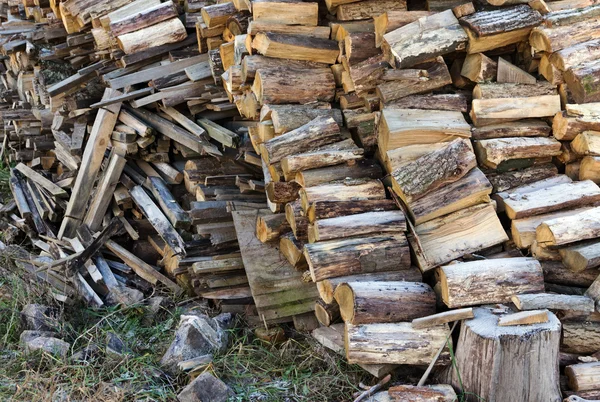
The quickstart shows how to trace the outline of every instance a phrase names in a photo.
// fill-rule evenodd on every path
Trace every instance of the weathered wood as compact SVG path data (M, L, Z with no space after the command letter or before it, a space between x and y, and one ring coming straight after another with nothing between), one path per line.
M297 25L314 26L318 25L318 7L316 3L293 2L281 1L252 1L252 16L254 20L261 22L270 22L291 25Z
M364 158L364 149L359 148L352 142L350 149L332 149L336 144L331 144L316 151L304 153L294 154L286 157L281 160L281 167L286 180L293 180L298 172L342 164L353 165L358 161Z
M448 323L467 319L474 318L473 308L469 307L460 309L448 311L419 318L412 319L412 327L416 329L432 327Z
M191 223L191 220L188 213L182 209L175 197L170 192L165 182L159 177L148 177L147 181L150 189L153 195L158 202L163 212L173 226L175 228L188 229Z
M157 232L172 249L175 254L180 254L185 256L186 252L185 245L182 238L162 212L154 203L146 193L144 189L140 186L137 186L130 190L130 192L133 200L150 222Z
M468 141L464 139L457 139L448 143L444 147L422 156L395 169L392 173L394 191L404 200L409 203L447 184L453 183L465 175L476 166L476 160Z
M513 98L509 99L505 98L493 99L474 99L470 115L476 127L529 118L549 117L553 116L560 111L560 97L557 95L546 95L544 96L533 96L522 98Z
M425 94L423 95L411 95L389 102L385 105L387 109L393 108L408 109L437 110L461 112L466 113L467 111L467 98L464 94Z
M389 397L392 402L451 402L457 400L457 396L452 386L445 384L440 385L415 386L411 385L397 385L389 388L388 393Z
M358 180L354 182L347 182L328 184L312 187L303 188L299 190L301 201L301 205L307 216L311 216L309 210L314 203L325 201L331 202L340 201L382 200L386 198L384 187L380 180Z
M320 63L335 64L339 54L339 48L336 42L330 40L304 36L272 33L259 33L254 38L251 46L261 54L268 57L308 61Z
M439 350L443 348L449 333L447 324L425 329L413 329L408 321L400 323L383 323L359 325L346 324L345 339L346 357L349 363L375 364L380 363L426 365L430 363ZM447 364L448 352L444 350L436 364Z
M583 63L565 72L564 77L570 92L577 103L581 103L596 102L600 101L600 62L597 60ZM600 18L598 21L598 27L600 27ZM600 32L600 28L596 30Z
M594 18L577 22L572 24L551 26L539 26L532 31L529 40L531 46L536 50L552 53L571 46L584 42L600 38L600 34L598 29L600 26L600 18Z
M557 246L595 238L600 236L600 208L595 208L565 216L547 220L541 223L536 230L536 240L541 244L548 246Z
M448 367L440 379L455 386L461 383L464 390L468 393L467 401L474 401L481 397L490 402L534 400L560 402L562 398L559 386L559 345L561 333L561 324L554 314L548 313L549 319L547 323L498 327L498 316L492 312L493 308L474 308L475 318L463 323L456 348L455 359L456 367ZM520 356L523 350L529 350L527 361L520 361L513 356ZM459 381L457 371L461 373Z
M532 84L536 84L536 78L519 68L505 60L505 59L501 57L498 59L497 74L497 82L502 83L511 83Z
M536 310L541 309L558 310L575 311L585 313L593 313L595 310L594 305L594 301L588 297L584 296L565 295L546 293L539 293L537 294L527 294L515 295L511 297L511 300L519 310Z
M302 283L302 273L294 269L277 250L277 246L261 242L256 236L256 219L271 212L267 210L249 210L247 211L233 211L232 213L244 265L252 293L259 315L266 321L282 319L314 310L314 304L318 297L317 290L313 284Z
M274 214L272 215L261 216L257 219L256 226L256 230L257 238L263 243L278 239L284 233L290 230L285 214Z
M116 38L120 48L127 54L130 54L146 50L154 46L158 46L183 41L187 36L187 32L184 25L179 18L173 18L154 25L132 32L121 35Z
M556 114L553 119L552 130L554 137L560 140L566 140L564 141L572 140L579 134L585 131L591 130L594 131L600 131L600 117L592 114L588 115L580 115L570 116L565 110Z
M261 144L261 155L267 163L273 164L280 161L287 156L308 151L314 148L342 140L339 127L332 117L319 116L308 123L298 128L280 136L274 138Z
M415 226L414 231L414 237L409 238L416 257L416 263L423 272L440 265L461 257L465 254L472 253L503 242L508 238L491 204L479 204Z
M506 214L512 219L518 219L543 213L547 213L565 208L573 208L592 204L596 202L600 201L600 190L596 184L588 180L581 182L566 183L542 189L522 195L517 194L514 198L505 199ZM546 240L542 238L541 243L546 243Z
M336 14L337 19L341 21L363 20L373 18L387 11L404 11L407 7L406 1L402 0L398 1L392 0L367 0L365 1L356 2L348 4L342 4L337 7Z
M595 390L600 389L600 386L597 380L600 375L600 362L592 362L588 363L581 363L565 367L565 373L567 377L570 388L575 391Z
M588 354L597 353L597 346L600 339L600 322L589 321L587 322L565 322L563 325L563 336L561 344L561 349L568 353L573 353Z
M561 71L566 71L586 62L594 60L600 57L600 39L596 39L587 41L564 48L551 54L549 57L550 63Z
M483 82L495 80L498 73L498 66L500 61L497 63L482 53L474 53L466 56L461 71L461 75L474 82Z
M503 163L514 159L535 158L540 158L556 156L561 153L561 143L553 138L527 137L492 139L475 141L475 151L478 157L479 163L487 167L494 169L498 168Z
M539 292L544 290L542 267L537 260L530 258L503 258L490 260L452 264L440 267L439 271L442 293L442 299L448 307L453 308L488 303L505 303L510 301L512 295L533 292Z
M22 163L18 163L14 169L20 172L21 174L29 179L49 192L52 196L60 198L66 198L68 195L66 191L34 170L30 168Z
M82 164L78 172L69 202L65 211L65 217L72 218L69 220L65 219L62 223L58 235L59 238L66 237L73 237L76 229L77 223L82 220L86 212L86 205L90 195L103 158L103 154L107 147L109 138L115 126L121 105L120 103L116 103L99 110L91 130L82 158ZM102 99L106 100L121 93L113 89L106 89Z
M587 269L595 268L600 266L600 242L595 240L593 241L585 242L580 244L576 244L559 250L563 263L565 266L575 272L578 272Z
M158 4L123 17L119 19L111 19L110 25L109 27L111 32L115 37L147 27L172 18L178 15L172 1Z
M378 179L382 177L382 170L379 164L372 160L359 160L352 164L345 164L301 171L296 173L294 180L302 187L311 187L319 185L347 179L359 179L363 178Z
M451 10L446 11L428 16L422 17L417 21L410 23L384 35L383 48L389 50L394 58L397 68L406 68L429 59L459 50L463 50L467 42L467 36Z
M300 69L280 67L281 68L263 69L257 70L252 90L260 104L275 104L298 103L302 104L317 101L330 102L334 99L335 83L331 69Z
M481 83L475 86L473 90L473 99L487 99L510 98L540 97L548 95L556 95L558 94L556 86L545 82L540 82L534 85L532 84L510 83Z
M304 245L304 254L308 263L313 281L316 282L324 279L363 273L383 272L398 269L407 269L410 265L410 257L406 238L402 233L350 239L332 240L324 242L308 244Z
M201 11L202 19L204 23L209 28L215 27L220 25L224 25L229 17L236 14L237 10L232 2L225 2L223 3L215 4L202 7Z
M547 310L534 310L532 311L524 311L516 313L505 315L499 318L498 322L498 326L526 325L543 323L547 323L549 321L548 312Z
M259 21L253 20L248 24L247 33L250 35L255 35L260 32L286 33L296 35L301 35L326 39L330 38L331 31L331 27L319 26L291 25L282 24L281 21L272 22L266 21Z
M374 25L376 37L375 39L376 47L380 47L383 42L383 37L386 33L390 32L415 21L422 17L428 16L432 14L432 12L426 11L399 11L389 10L379 15L374 17Z
M482 140L496 138L525 137L544 137L549 136L551 132L551 128L548 124L541 120L529 119L511 122L507 122L498 124L494 124L481 127L472 128L472 138L478 140Z
M308 236L310 242L314 242L341 238L361 236L372 234L406 232L406 219L403 213L398 209L393 211L369 212L364 213L317 220L309 227Z
M381 282L396 281L422 282L422 276L418 268L411 266L410 268L406 269L392 271L353 275L326 279L316 283L319 294L322 300L328 303L334 303L334 293L337 287L342 283L357 282L372 282L377 281Z
M354 325L376 323L386 323L407 321L434 313L436 301L435 293L427 284L415 282L349 282L338 285L333 296L340 307L340 313L344 322ZM403 309L398 309L396 305L402 305Z

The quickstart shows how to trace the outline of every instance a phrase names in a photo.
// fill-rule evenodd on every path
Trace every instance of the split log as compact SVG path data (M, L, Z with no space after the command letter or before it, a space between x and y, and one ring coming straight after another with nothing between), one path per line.
M309 151L317 147L337 142L342 140L339 127L332 117L319 116L308 123L283 135L276 137L261 144L261 155L267 163L272 164L280 161L287 156Z
M378 180L358 180L356 181L322 185L313 187L309 187L300 189L301 208L305 211L307 217L310 216L310 209L313 204L318 202L353 201L376 200L382 200L386 198L385 190L383 184Z
M557 246L600 237L600 208L595 208L581 212L552 219L542 222L536 230L536 240L541 244L548 246ZM586 182L577 182L581 184Z
M177 18L173 18L154 25L132 32L121 35L117 37L117 41L120 48L127 54L131 54L146 50L153 47L183 41L187 36L187 32L182 22Z
M402 0L399 1L395 0L368 0L351 3L352 4L342 4L337 7L336 14L337 19L341 21L363 20L373 18L387 11L405 11L407 7L406 1Z
M558 310L575 311L585 313L593 313L595 309L593 300L585 296L565 295L546 293L540 293L536 294L524 294L512 296L511 300L519 310L534 310L541 309Z
M551 54L549 57L549 61L557 68L561 71L566 71L586 62L594 60L600 57L600 39L596 39L594 40L588 41L576 44L572 46L564 48Z
M290 229L289 225L287 222L285 214L275 214L269 215L259 216L256 223L256 231L258 239L263 243L271 241L277 239L284 233Z
M434 357L445 344L450 332L446 324L424 329L413 329L410 323L406 322L400 323L382 323L358 325L346 324L345 339L346 357L349 364L376 364L381 363L421 365L429 365ZM449 353L445 349L436 363L438 365L447 364Z
M475 151L477 155L479 163L492 169L496 169L503 163L515 159L554 157L561 153L561 143L553 138L527 137L492 139L475 141Z
M306 170L297 172L294 179L301 187L312 187L324 184L347 179L359 179L363 178L374 179L378 179L382 177L382 170L380 165L376 162L372 160L359 160L352 164L346 164Z
M572 271L577 272L588 269L600 267L600 241L595 240L559 249L559 251L564 265Z
M326 39L330 38L331 31L331 27L319 26L291 25L284 24L279 21L275 22L259 21L253 20L249 22L247 29L247 34L253 36L260 32L286 33L296 35L301 35Z
M252 16L253 20L261 22L269 22L290 25L297 25L314 26L318 25L318 5L315 3L281 1L252 1Z
M322 300L318 300L315 304L315 315L320 324L327 327L339 321L340 317L340 309L337 303L326 304Z
M600 62L597 60L583 63L565 72L564 77L569 89L569 91L577 103L583 103L596 102L600 101ZM600 20L599 18L597 31L600 32Z
M510 98L540 97L558 94L556 86L549 83L541 82L534 85L532 84L510 83L479 83L473 90L473 99L487 99Z
M540 52L545 52L552 53L571 46L584 42L600 38L600 18L593 18L565 25L549 26L539 26L532 31L528 41L534 49Z
M169 189L166 183L159 177L148 177L146 183L163 212L175 229L189 229L191 222L190 216L187 211L184 211Z
M498 211L505 211L506 207L505 200L509 198L515 198L518 196L523 196L528 193L532 193L536 191L541 190L554 186L567 183L573 183L572 179L566 175L555 175L544 179L527 184L522 185L511 189L508 191L501 192L493 195L493 197L497 203L497 207Z
M390 32L415 21L422 17L426 17L434 13L433 12L427 11L397 11L389 10L379 15L374 17L374 28L376 36L376 47L380 47L383 42L383 37L386 33Z
M312 278L315 283L324 279L363 273L371 273L405 269L410 268L410 256L406 237L402 234L394 234L350 239L332 240L324 242L308 244L304 245L304 254L308 263Z
M339 48L336 42L330 40L304 36L272 33L260 33L255 36L252 42L252 48L256 49L260 54L268 57L308 61L321 63L334 64L339 56Z
M441 88L452 83L452 81L449 70L441 56L430 61L414 65L413 69L426 71L427 77L416 79L412 77L404 77L398 73L394 76L388 73L386 81L383 76L383 82L379 82L376 87L377 89L377 95L385 104L395 100L411 95L425 93ZM406 70L392 70L399 72Z
M454 308L489 303L506 303L511 301L511 296L524 293L539 292L544 291L544 280L541 265L537 260L530 258L501 258L488 260L453 264L440 267L439 272L442 294L442 299L448 307Z
M585 156L582 160L578 161L579 165L577 179L582 180L591 180L596 183L600 183L600 157L596 156Z
M331 144L316 151L291 155L286 157L281 160L281 166L286 180L293 180L298 172L343 164L353 165L358 161L364 158L364 149L359 148L350 140L352 147L342 147L350 149L334 149L336 144Z
M433 58L465 48L468 38L451 10L423 17L416 21L408 24L384 35L384 42L382 46L385 51L389 51L394 58L397 68L405 68Z
M333 296L340 307L341 316L344 322L355 325L377 323L387 323L407 321L435 313L436 299L435 293L427 284L414 282L351 282L338 285ZM399 310L398 305L402 305L404 307Z
M388 393L389 397L392 402L451 402L457 400L458 398L452 386L445 384L440 385L415 386L411 385L397 385L389 388Z
M533 311L524 311L501 316L498 321L498 326L528 325L533 324L547 323L549 321L548 310L535 310Z
M155 24L178 16L176 10L172 1L168 1L145 9L133 14L130 14L123 18L111 21L110 26L111 34L116 37L128 33L144 28L148 27Z
M334 303L334 292L340 284L352 282L373 282L377 281L381 282L396 281L421 282L423 279L418 267L411 266L410 268L406 269L392 271L352 275L325 279L316 283L319 294L322 300L326 303Z
M471 118L477 127L511 121L530 118L548 117L553 116L560 111L560 96L556 95L547 95L543 96L532 96L521 98L474 99L470 113Z
M417 329L430 327L448 323L467 319L474 318L473 308L469 307L455 310L452 310L424 317L418 318L412 320L412 327Z
M460 19L460 25L464 27L468 38L468 43L467 52L470 54L483 52L527 40L532 28L540 24L543 19L539 12L526 5L517 5L519 6L503 8L498 10L484 11L480 11L464 17Z
M507 122L499 124L488 125L483 127L477 127L472 129L472 137L476 140L481 140L497 138L524 137L545 137L549 136L551 132L551 128L548 124L541 120L529 119L511 122Z
M334 99L335 86L335 82L330 69L304 69L282 68L274 68L272 69L257 70L252 90L260 104L275 104L298 103L302 104L317 101L330 102Z
M451 111L467 113L467 106L468 101L466 95L462 94L426 94L424 95L410 95L390 102L385 105L386 108L414 109Z
M236 14L237 10L232 2L224 2L226 3L215 4L202 7L201 11L202 19L204 23L209 28L215 27L220 25L224 25L227 21L229 17Z
M495 80L498 73L498 63L488 57L482 53L477 53L473 54L469 54L465 59L461 71L461 75L474 82L482 82Z
M437 218L416 226L414 230L414 236L409 239L414 250L417 264L423 272L471 253L493 246L508 240L507 236L491 204L480 204Z
M570 388L575 391L583 391L600 389L600 385L598 383L598 376L600 376L600 362L592 362L588 363L581 363L565 367L565 373L567 377Z
M349 64L355 64L380 54L382 52L374 46L375 40L375 32L350 32L344 39L344 48L346 59Z
M478 398L484 398L488 402L539 400L557 402L562 400L558 382L559 366L559 345L561 333L561 324L554 314L548 313L550 319L547 323L498 327L498 316L492 313L492 308L475 308L475 319L465 321L461 329L456 350L456 367L449 367L441 378L457 387L459 383L468 394L467 400L474 401ZM521 354L524 349L530 351L527 361L516 361L513 357ZM460 381L456 372L460 372Z
M340 201L328 201L326 200L313 202L305 213L310 223L314 223L317 219L328 219L342 216L346 216L371 212L390 211L396 210L399 208L393 200L382 198L375 199Z
M309 227L308 236L310 242L330 240L340 238L353 237L374 234L404 232L406 231L406 220L404 214L398 210L393 211L371 212L346 216L342 216L326 219L317 220Z
M258 69L266 69L278 67L285 67L301 69L322 68L328 68L327 64L300 60L280 59L271 58L256 54L244 57L242 61L242 73L241 78L244 83L251 83L255 76ZM314 109L321 110L310 105L302 106L293 105L297 108ZM329 106L330 113L335 111ZM292 109L289 105L287 109Z
M303 243L296 239L293 233L288 233L280 236L279 247L280 252L281 252L292 266L296 269L304 272L308 270L308 266L305 258L303 252Z
M409 203L447 184L455 182L465 175L476 166L476 160L468 141L464 139L457 139L448 143L444 147L423 156L398 168L392 172L394 190L404 201Z
M600 188L591 181L588 180L581 182L566 183L542 189L521 195L517 194L514 198L509 198L505 200L506 213L510 219L517 219L567 208L573 208L592 204L596 202L600 201ZM548 241L543 236L537 240L542 244L547 244Z
M600 131L600 117L595 115L570 116L565 110L556 114L553 119L552 128L552 132L555 138L559 140L568 141L572 140L579 134L585 131Z
M588 354L597 353L600 340L600 323L590 321L586 322L563 322L563 335L561 345L561 350L570 353Z
M338 109L331 108L330 103L314 103L306 105L264 105L261 114L261 121L266 121L269 117L272 122L274 133L276 135L280 135L295 129L309 122L317 117L324 116L331 117L341 126L343 123L342 115ZM271 63L270 58L267 62ZM254 58L259 56L250 56Z
M592 269L576 272L572 271L564 266L561 262L549 261L541 262L544 274L544 279L547 285L550 284L554 284L571 287L586 288L590 286L598 276L600 272L596 269ZM579 295L583 295L583 289Z
M498 59L497 76L497 82L502 83L513 83L532 84L536 84L537 81L535 77L512 64L505 60L505 59L501 57Z

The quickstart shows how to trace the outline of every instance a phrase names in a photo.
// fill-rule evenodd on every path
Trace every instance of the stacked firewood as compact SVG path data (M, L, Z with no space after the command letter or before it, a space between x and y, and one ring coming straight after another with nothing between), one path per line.
M390 388L389 398L400 401L426 396L455 399L451 385L488 400L505 393L512 400L559 401L562 391L595 399L600 387L587 380L600 370L592 355L600 349L598 317L600 250L600 147L600 82L598 78L600 7L586 0L533 1L528 4L490 0L485 5L443 0L422 2L330 0L315 2L267 0L222 2L137 0L76 0L41 2L25 0L22 4L0 3L11 15L0 31L3 58L0 114L4 130L2 156L12 164L10 185L14 200L0 208L7 240L26 234L35 251L19 252L18 264L48 284L59 301L82 297L92 305L139 302L155 285L211 300L223 311L247 314L252 324L271 326L292 320L298 329L311 330L317 340L379 378L400 366L436 366L435 386L404 386ZM454 351L456 366L449 365L453 323L462 322ZM568 366L561 379L558 366Z

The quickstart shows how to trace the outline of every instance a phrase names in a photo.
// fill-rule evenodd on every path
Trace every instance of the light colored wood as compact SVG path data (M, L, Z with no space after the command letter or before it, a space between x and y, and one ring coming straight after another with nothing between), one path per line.
M117 37L117 41L120 47L126 54L130 54L148 49L152 47L182 41L187 37L187 33L185 27L179 18L173 18L154 25L129 33L127 33Z
M339 306L337 303L325 304L322 300L318 300L315 304L315 315L317 319L322 326L328 327L333 324L340 320L340 315Z
M480 140L475 142L475 151L478 157L479 163L492 169L496 169L504 162L516 159L539 158L558 156L561 152L561 143L553 138L533 137L516 137L514 138L507 138Z
M14 169L18 171L26 177L38 185L42 187L55 197L60 198L67 198L68 194L66 191L34 170L22 163L18 163Z
M426 11L397 11L389 10L379 15L374 17L374 26L376 37L376 47L380 47L383 41L383 37L385 34L401 27L417 20L422 17L424 17L432 14L432 12Z
M579 161L577 179L582 180L591 180L596 184L600 183L600 157L596 156L587 156Z
M155 24L178 16L177 12L172 1L158 4L144 9L128 15L120 19L116 19L111 20L109 28L113 36L118 36L148 27Z
M317 101L330 102L333 100L335 91L335 81L331 69L327 68L303 69L282 68L264 69L257 70L254 82L252 86L252 91L261 105L266 104L285 104L298 103L302 104Z
M383 36L384 42L382 47L391 53L398 68L406 68L429 59L466 48L467 36L450 9L443 12L423 17L416 21L403 26Z
M531 311L525 311L514 313L507 315L501 316L498 321L498 326L528 325L533 324L547 323L549 321L548 312L547 310L533 310Z
M529 41L534 50L552 53L579 43L600 38L600 18L592 18L571 24L551 26L540 26L535 28L531 33Z
M252 1L252 17L254 21L276 23L280 24L293 25L314 26L318 25L318 6L316 3L264 1Z
M473 54L469 54L465 59L461 71L461 75L474 82L482 82L495 80L498 73L498 63L497 63L482 53L477 53Z
M592 362L588 363L582 363L569 366L566 367L565 372L570 388L576 391L596 390L600 388L599 382L600 380L600 362Z
M474 99L470 115L476 127L529 118L550 117L559 112L561 108L559 95L546 95L533 97L505 99Z
M585 313L593 313L595 310L594 305L594 301L588 297L584 296L555 294L549 293L538 293L536 294L527 294L515 295L511 297L511 300L519 310L536 310L541 309L558 310L575 311Z
M559 383L559 346L561 334L561 323L554 314L548 313L549 321L545 323L525 325L498 326L499 316L493 313L494 306L484 308L474 308L475 318L463 322L456 347L455 365L448 367L440 376L440 381L463 389L471 395L475 395L489 402L512 401L537 401L560 402L562 398ZM526 361L513 358L520 355L524 349L528 351ZM457 372L461 373L459 381Z
M394 211L368 212L364 213L317 220L309 228L309 241L313 242L320 241L330 240L338 238L361 236L372 234L406 232L406 219L403 213L399 209Z
M475 86L473 90L473 99L488 99L509 98L541 97L551 95L559 95L555 85L542 81L536 84L506 83L481 83Z
M108 144L108 140L115 126L121 105L120 103L116 103L99 110L89 135L82 158L82 164L78 172L76 180L65 213L65 217L71 218L70 220L64 219L59 230L58 237L73 237L76 229L78 225L84 217L86 211L85 207L88 201L106 149ZM122 93L113 89L106 88L102 100L106 100L114 96L118 96Z
M595 40L586 41L560 50L551 54L549 60L553 65L561 71L566 71L581 64L595 59L600 57L600 39L593 39Z
M505 199L506 212L509 218L514 219L523 218L543 213L547 213L566 208L572 208L585 206L600 201L600 189L593 181L585 180L587 181L560 184L521 195L517 194L516 197ZM542 239L541 243L546 243L546 240Z
M414 238L410 238L411 246L415 251L416 263L423 272L430 270L435 267L466 255L509 240L497 216L493 206L489 203L476 205L432 220L416 226L414 230Z
M572 271L577 272L588 269L600 267L600 242L595 240L582 243L559 249L563 264Z
M600 208L597 207L592 209L544 221L536 228L536 240L541 244L548 246L558 246L595 238L600 236Z
M524 258L504 258L470 262L452 264L440 267L438 272L440 277L442 292L442 299L448 307L453 308L489 303L506 303L510 301L512 296L516 294L540 292L544 290L544 280L541 265L536 259L522 257Z
M597 352L597 346L600 339L600 323L597 321L567 321L563 323L563 335L560 349L568 353L592 354Z
M331 29L330 27L318 26L292 25L287 25L279 21L273 22L252 20L248 26L248 34L253 36L261 32L284 33L295 35L301 35L318 38L327 39L330 37Z
M293 35L272 33L258 33L254 38L251 46L261 54L268 57L289 59L331 64L335 63L339 55L339 48L336 42L331 40L297 35ZM309 5L315 3L305 3ZM273 3L264 3L268 5Z
M313 330L311 334L314 339L325 347L340 355L344 355L344 336L345 328L344 324L335 324L328 327L321 327ZM359 364L359 366L377 378L381 378L398 366L395 365L382 363L384 364Z
M447 325L442 325L430 328L420 329L413 329L410 322L403 322L399 323L382 323L359 325L346 324L344 341L348 363L375 364L383 363L394 364L428 365L436 354L444 345L449 334L449 329ZM448 360L448 353L445 349L437 362L438 366Z
M472 135L473 139L482 140L495 138L520 137L545 137L549 136L551 132L551 128L548 124L541 120L533 119L527 119L511 122L507 122L493 125L489 125L472 129Z
M600 131L584 131L576 136L571 143L571 149L577 153L581 155L591 155L596 156L600 155Z
M403 11L407 9L406 1L402 0L401 1L389 0L368 0L351 3L352 4L342 4L337 7L336 14L337 19L341 21L364 20L373 18L387 11Z
M336 301L340 308L340 313L344 322L355 325L362 324L396 322L407 321L430 314L435 313L436 295L428 284L413 282L350 282L340 284L336 289L334 295ZM398 305L402 305L403 309L397 309Z
M512 64L505 60L505 59L501 57L498 59L497 74L497 82L502 83L513 83L532 84L536 84L537 81L535 77Z
M456 401L458 398L452 386L445 384L440 385L415 386L411 385L397 385L389 388L387 392L391 402L442 402L449 402Z
M439 313L419 318L412 319L412 328L418 329L432 327L448 323L467 319L474 318L473 308L469 307L467 308L457 309Z

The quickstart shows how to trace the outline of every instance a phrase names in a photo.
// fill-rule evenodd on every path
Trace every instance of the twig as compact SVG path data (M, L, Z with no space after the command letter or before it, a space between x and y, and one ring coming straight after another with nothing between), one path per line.
M382 388L383 386L389 382L391 378L391 374L388 374L375 385L370 388L359 395L353 402L359 402L370 396L375 392Z
M444 343L440 348L436 354L423 375L417 385L418 386L423 386L425 383L430 373L439 357L446 346L458 322L459 321L455 321Z

